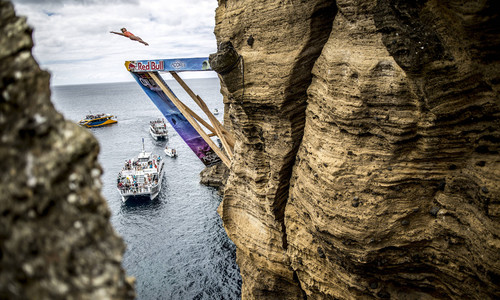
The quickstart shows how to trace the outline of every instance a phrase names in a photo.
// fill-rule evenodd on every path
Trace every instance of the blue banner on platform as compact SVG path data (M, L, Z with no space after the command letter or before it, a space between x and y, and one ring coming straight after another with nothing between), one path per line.
M211 71L209 62L208 57L203 57L199 58L190 58L168 59L145 60L133 61L126 61L125 65L128 71L133 72L161 72L174 71L178 72L187 71Z
M152 101L162 113L175 130L205 165L208 166L221 162L219 157L179 110L165 93L160 88L149 74L144 72L143 73L131 72L132 75ZM164 85L174 94L158 73L156 73Z

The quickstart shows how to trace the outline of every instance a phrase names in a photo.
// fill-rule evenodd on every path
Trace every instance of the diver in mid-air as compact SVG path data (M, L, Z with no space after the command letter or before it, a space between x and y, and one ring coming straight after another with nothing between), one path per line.
M142 40L140 37L136 36L130 32L125 28L121 28L121 33L119 32L110 31L110 33L112 33L126 37L131 38L129 39L137 41L139 42L145 45L145 46L149 46L149 44Z

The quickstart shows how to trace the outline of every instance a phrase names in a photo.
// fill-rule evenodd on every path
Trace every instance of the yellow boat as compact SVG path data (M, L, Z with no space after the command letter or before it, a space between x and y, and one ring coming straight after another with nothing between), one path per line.
M116 117L112 115L108 114L97 114L93 115L91 114L89 115L88 115L83 119L79 121L79 125L90 128L95 127L99 127L115 123L117 123Z

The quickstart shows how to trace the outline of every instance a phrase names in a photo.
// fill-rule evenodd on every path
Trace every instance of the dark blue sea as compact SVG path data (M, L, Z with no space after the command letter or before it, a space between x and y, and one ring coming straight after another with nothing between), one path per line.
M228 238L216 210L222 198L214 188L204 186L199 183L199 174L205 167L174 130L169 126L169 139L165 142L155 142L148 133L149 121L163 117L161 113L149 99L136 82L122 83L63 86L52 87L52 100L57 110L70 120L77 122L89 113L109 113L117 116L118 123L104 127L89 129L99 141L100 147L99 161L104 171L102 178L103 184L102 192L112 213L111 222L118 234L123 237L127 246L123 261L123 265L128 275L136 278L137 299L240 299L241 278L235 259L235 246ZM133 158L141 151L143 137L145 149L164 157L166 170L161 193L155 201L143 200L123 203L116 187L116 177L126 160ZM193 90L206 102L209 108L224 111L218 78L185 80ZM170 87L179 98L201 116L201 111L176 82L165 77ZM176 149L179 154L177 159L166 157L163 152L165 145ZM217 118L222 120L222 113Z

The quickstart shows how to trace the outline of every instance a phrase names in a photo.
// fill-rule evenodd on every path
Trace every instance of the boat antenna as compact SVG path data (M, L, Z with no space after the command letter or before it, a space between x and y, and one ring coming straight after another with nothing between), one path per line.
M143 152L145 152L144 145L144 138L142 138L142 144L143 148L142 146L143 150L142 148Z

